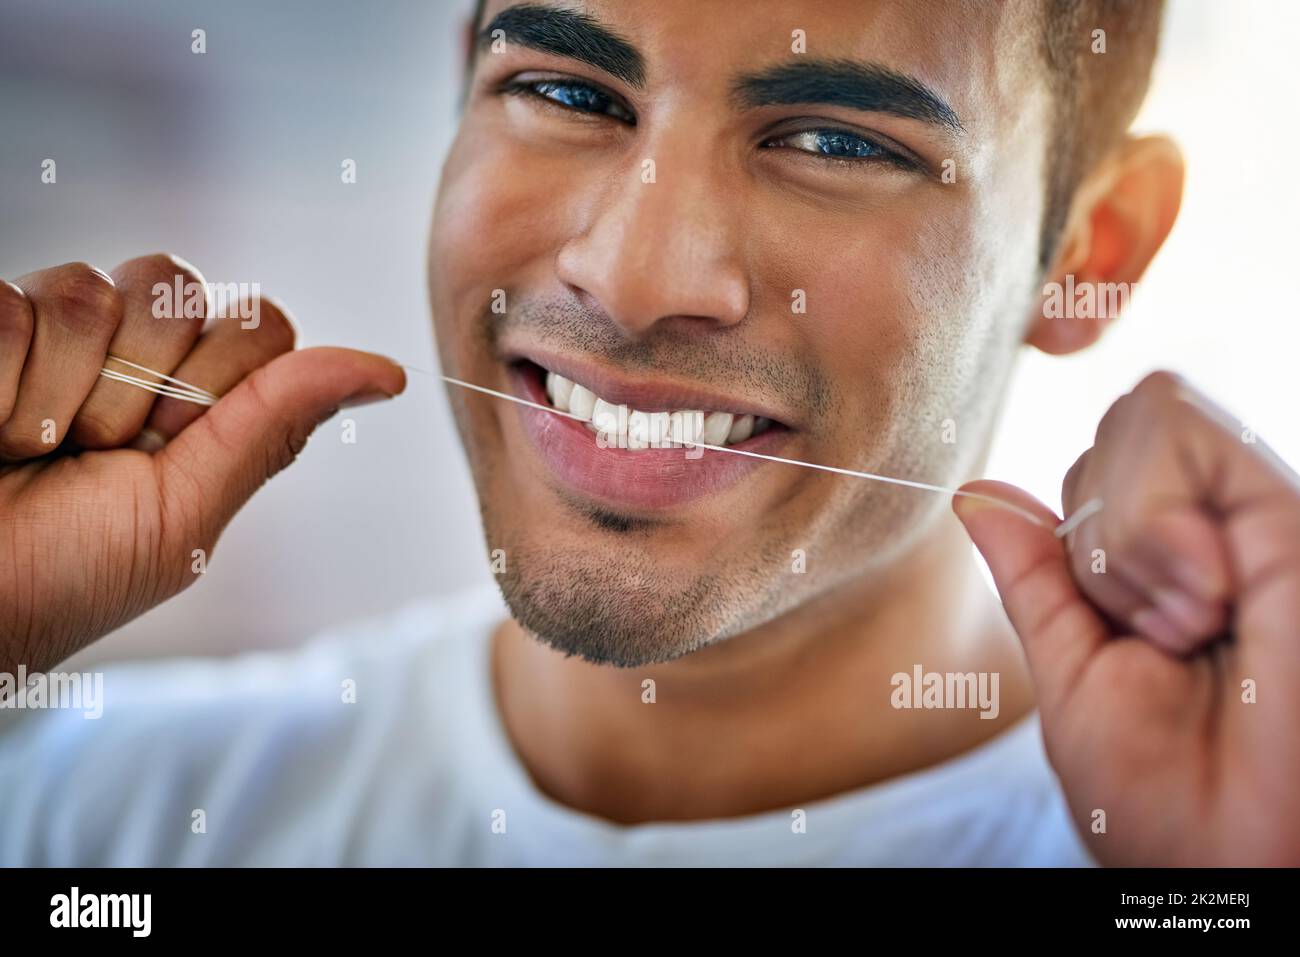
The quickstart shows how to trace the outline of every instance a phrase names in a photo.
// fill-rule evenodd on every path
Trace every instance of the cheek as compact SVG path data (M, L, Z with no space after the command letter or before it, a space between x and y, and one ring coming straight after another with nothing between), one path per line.
M451 150L443 171L430 234L428 271L431 297L441 342L455 322L474 321L490 304L495 290L503 288L508 298L532 269L547 268L559 246L557 209L563 209L563 178L554 174L553 164L538 162L510 149L493 146L486 134L464 130Z
M876 218L869 229L855 228L840 231L833 242L812 244L801 252L803 275L817 277L808 292L807 343L836 385L845 410L879 425L893 417L902 401L914 402L932 370L951 366L961 349L960 321L962 288L960 251L945 243L946 232L931 233L915 222L891 225Z
M991 326L999 312L990 300L990 282L996 279L996 266L987 260L984 244L976 243L978 217L966 206L917 203L905 213L876 210L836 229L824 221L815 233L833 238L823 242L787 245L779 272L808 290L808 310L799 323L806 348L834 384L834 403L840 424L827 438L852 448L862 460L894 461L947 418L965 423L975 415L972 392L987 386L987 351L1003 347ZM774 303L778 293L788 297L789 290L771 289Z

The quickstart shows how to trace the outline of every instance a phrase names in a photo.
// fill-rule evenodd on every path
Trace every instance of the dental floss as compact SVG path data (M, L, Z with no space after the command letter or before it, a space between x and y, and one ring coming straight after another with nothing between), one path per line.
M104 367L100 371L100 376L114 381L118 381L144 390L206 406L214 405L218 401L218 397L205 390L168 375L153 370L125 359L109 354L106 359L149 374L174 385L150 382L144 379Z
M1052 529L1056 537L1063 538L1085 520L1101 510L1102 501L1094 498L1084 503L1070 516L1054 527L1027 510L993 496L921 482L808 462L728 447L692 442L683 445L744 456L915 489L982 500L1012 512L1041 527ZM218 397L207 391L177 379L109 354L108 359L157 377L175 385L156 383L103 367L100 376L155 393L206 406L216 404ZM536 409L557 416L585 422L580 416L489 388L423 369L398 363L406 370L442 380L460 387Z
M883 475L812 463L782 457L699 442L684 443L684 445L749 457L922 490L982 500L1013 512L1039 526L1052 529L1055 536L1061 539L1089 517L1102 509L1101 499L1092 499L1082 505L1060 524L1054 527L1027 510L993 496ZM460 387L510 401L559 416L580 421L587 421L579 416L548 406L452 377L411 366L401 365L404 369L442 380Z

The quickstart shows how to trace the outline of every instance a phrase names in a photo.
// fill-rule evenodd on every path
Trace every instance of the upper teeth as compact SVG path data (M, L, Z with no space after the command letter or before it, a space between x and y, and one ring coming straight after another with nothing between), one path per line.
M726 412L707 412L700 410L683 410L671 412L645 412L607 402L583 386L548 370L545 379L546 394L555 408L581 419L608 444L634 450L694 443L719 446L737 444L766 430L771 424L769 419L748 414L736 415Z

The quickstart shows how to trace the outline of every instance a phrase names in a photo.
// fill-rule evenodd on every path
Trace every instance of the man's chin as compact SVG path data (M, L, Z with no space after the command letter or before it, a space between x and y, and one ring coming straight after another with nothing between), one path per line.
M663 580L632 574L616 560L600 570L588 568L569 572L556 568L540 574L512 570L499 576L499 585L515 621L526 631L555 650L596 664L627 668L666 662L695 651L721 636L726 618L726 600L713 580L699 579L685 588L664 585Z
M794 606L804 591L792 583L785 535L744 522L733 509L720 516L642 513L533 483L480 497L480 510L487 541L502 552L502 566L494 569L502 594L517 625L549 647L592 663L627 668L668 662L763 625Z

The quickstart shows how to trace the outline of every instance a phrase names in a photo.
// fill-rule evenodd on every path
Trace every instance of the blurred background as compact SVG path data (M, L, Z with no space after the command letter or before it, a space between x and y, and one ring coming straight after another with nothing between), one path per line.
M471 0L393 0L367 5L281 0L271 3L164 0L0 0L0 274L8 278L64 261L85 260L107 268L134 255L165 249L195 262L211 282L255 282L290 307L305 345L336 344L378 351L427 369L435 366L424 286L425 239L441 158L452 136L460 84L460 34ZM1026 351L987 472L1059 505L1059 482L1111 402L1153 367L1182 370L1294 464L1300 463L1300 379L1295 370L1300 312L1285 291L1294 267L1300 200L1290 165L1300 154L1300 131L1294 121L1300 86L1289 45L1300 30L1300 5L1284 0L1172 0L1154 87L1137 127L1170 132L1186 150L1190 172L1181 219L1123 318L1099 347L1064 360ZM302 641L326 625L383 612L409 599L490 580L472 488L440 385L413 375L407 393L392 405L355 410L356 444L340 442L338 419L321 428L296 466L272 482L228 528L205 577L194 588L78 656L70 667L105 659L162 654L215 654ZM45 158L57 160L57 184L40 183ZM192 30L206 30L207 54L191 53ZM341 183L343 160L356 160L357 183Z

